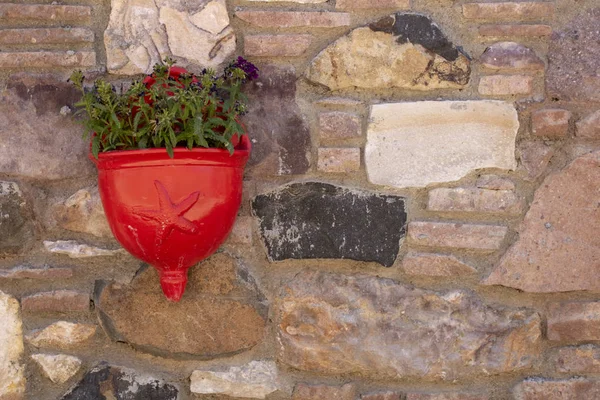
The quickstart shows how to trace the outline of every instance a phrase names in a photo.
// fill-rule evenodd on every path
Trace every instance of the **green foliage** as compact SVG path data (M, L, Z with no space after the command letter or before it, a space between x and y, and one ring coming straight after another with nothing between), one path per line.
M117 92L111 84L101 79L95 81L93 88L89 89L84 86L84 77L81 71L75 71L69 80L82 92L82 99L75 105L80 108L77 112L84 114L85 138L91 138L92 152L97 159L99 152L153 148L165 148L172 158L174 147L205 147L223 148L233 153L232 136L245 134L237 118L245 113L247 97L241 92L243 82L257 77L257 68L240 57L226 67L222 75L217 76L214 70L206 69L197 76L185 73L179 75L180 69L173 66L173 61L167 58L164 65L156 64L152 76L153 82L134 81L127 91Z

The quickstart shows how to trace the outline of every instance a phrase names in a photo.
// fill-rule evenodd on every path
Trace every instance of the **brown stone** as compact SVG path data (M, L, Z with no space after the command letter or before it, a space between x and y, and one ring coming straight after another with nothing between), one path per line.
M238 216L235 222L231 232L227 240L228 243L241 244L252 244L253 228L253 217Z
M246 35L244 39L244 51L245 55L259 57L263 56L270 57L294 57L303 55L307 51L311 44L313 39L313 35L300 34L296 35Z
M406 274L411 275L437 277L449 277L466 275L470 275L477 272L475 268L464 263L453 256L437 254L411 253L406 255L403 259L401 268Z
M531 94L533 87L533 79L531 76L523 75L491 75L481 77L478 89L479 93L483 95L496 96L521 95Z
M589 139L596 139L600 138L600 109L581 120L576 123L576 135L578 138Z
M36 268L24 266L17 267L5 270L0 270L0 279L22 279L45 280L52 280L67 279L73 276L73 269L66 267L50 267L46 266L41 268Z
M600 347L592 345L582 345L584 346L572 347L566 347L560 348L554 352L551 357L551 362L559 372L575 374L600 373Z
M352 99L339 97L327 97L314 102L319 106L323 107L340 108L351 108L361 106L363 103L359 100Z
M544 137L554 139L563 138L568 135L569 123L572 114L569 111L561 109L544 109L533 112L531 118L532 130L533 136Z
M479 27L479 35L490 37L509 37L513 36L518 37L546 37L552 35L552 27L548 25L529 25L525 24L517 25L503 24L501 25L483 25Z
M437 188L429 191L428 205L428 209L433 211L454 212L474 212L493 213L520 214L524 208L523 200L513 190L495 190L476 188Z
M378 392L374 393L364 394L361 396L361 400L402 400L402 393L396 392L388 391L386 392Z
M502 285L529 292L557 292L579 290L600 290L600 277L597 272L600 267L600 236L596 234L600 229L600 209L598 205L597 188L600 182L600 151L579 157L563 170L547 177L535 194L534 198L519 230L519 238L505 254L498 265L484 283L488 285Z
M4 52L0 53L0 68L40 68L63 67L75 68L76 67L91 67L96 65L96 53L93 51L69 51L65 52L55 51L38 51L36 52Z
M410 9L410 0L336 0L336 9L345 10L353 10L376 9L390 9L397 10Z
M306 173L310 167L309 156L311 148L310 130L295 99L297 77L294 69L290 67L282 67L266 66L261 68L260 78L247 84L245 89L249 99L248 113L242 119L253 140L253 147L246 174L248 176L294 175Z
M597 71L600 63L600 36L598 32L598 22L600 18L600 7L583 11L561 30L553 33L548 50L548 68L546 74L546 86L548 94L555 99L567 101L600 101L600 76Z
M513 390L514 400L568 400L590 400L600 398L600 382L581 378L576 378L565 380L549 380L532 378L519 383Z
M538 19L547 17L551 17L554 13L554 3L541 2L511 2L489 3L471 3L463 4L462 8L464 17L470 19L508 20L523 20Z
M518 152L520 155L520 161L527 173L527 178L530 180L534 180L541 176L546 169L548 164L556 151L552 147L542 142L532 141L527 141L520 144L518 148Z
M0 44L61 44L84 43L94 43L94 33L90 29L84 28L38 28L36 29L6 29L0 30Z
M486 49L480 58L481 64L486 68L496 70L529 70L542 71L545 67L544 63L535 53L532 49L515 42L499 42L492 45Z
M356 114L343 112L333 111L335 112L325 112L319 114L319 133L321 139L336 139L353 138L361 136L361 119Z
M282 291L279 331L280 361L294 368L312 373L334 375L355 374L364 379L371 377L382 379L419 379L430 381L469 378L480 374L487 376L530 368L538 357L541 335L539 315L531 311L501 308L482 304L479 298L465 291L436 292L419 289L387 279L372 276L331 274L316 272L302 272L294 277Z
M356 388L354 384L346 384L342 386L314 385L309 385L300 383L295 386L292 396L292 400L322 400L326 399L347 400L355 400L356 396Z
M360 148L318 148L318 170L323 172L332 173L348 173L360 170Z
M548 330L547 334L549 340L558 341L579 341L600 340L600 302L568 302L564 303L551 303L548 309Z
M490 400L488 395L465 393L436 393L432 394L414 393L408 393L406 399L407 400Z
M488 174L486 175L482 175L477 179L476 183L476 187L478 188L494 190L509 190L507 191L515 190L515 186L514 182L507 178L501 176Z
M58 225L63 228L72 231L92 234L99 237L112 238L113 236L105 214L97 187L93 187L79 190L65 201L54 206L53 211L54 218Z
M189 271L189 281L183 299L178 303L168 302L160 288L158 275L152 267L137 275L132 284L125 286L114 283L106 285L97 295L96 306L104 328L112 339L126 342L140 350L160 355L191 355L207 358L229 355L250 349L263 339L267 309L263 297L258 291L249 273L232 258L222 253L218 253Z
M74 22L86 20L91 16L92 7L88 6L62 5L25 4L13 3L4 3L0 5L0 20L13 22L19 20L28 20L50 22L60 21L61 23Z
M235 16L247 23L261 27L283 28L298 27L309 27L330 28L346 26L350 25L351 19L350 14L324 11L317 12L299 11L269 11L247 10L235 11Z
M507 232L507 227L498 225L484 225L460 223L440 222L415 221L408 224L408 238L414 245L469 249L487 251L493 251L499 249Z
M37 293L21 298L21 304L23 312L34 313L57 313L80 312L86 312L90 310L90 297L88 294L72 290L57 290L55 291Z

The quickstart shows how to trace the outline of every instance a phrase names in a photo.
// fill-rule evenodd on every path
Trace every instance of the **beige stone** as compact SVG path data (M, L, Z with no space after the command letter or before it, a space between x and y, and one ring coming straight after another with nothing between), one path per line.
M24 370L24 365L20 362L24 351L22 332L22 323L19 310L19 303L15 298L0 291L0 399L20 399L24 398L26 380Z
M362 130L360 117L357 114L336 111L330 112L320 113L318 118L319 128L319 134L321 139L334 139L355 138L361 136L361 132Z
M476 269L453 256L448 255L419 253L411 252L404 256L401 267L404 272L408 275L436 277L451 277L456 276L471 275L477 272Z
M492 75L481 77L478 88L479 93L483 95L494 96L524 95L532 93L533 88L533 77L526 75Z
M497 25L483 25L479 27L479 35L483 36L492 37L549 37L552 33L552 27L548 25L534 24L529 25L527 24L519 24L515 25L507 24L501 24Z
M384 392L375 392L366 394L362 394L360 398L362 400L401 400L403 399L402 394L401 392L386 391Z
M67 279L73 277L73 269L68 267L50 267L46 266L37 268L35 267L19 266L5 270L0 270L0 279L24 279L56 281Z
M524 207L524 200L511 190L494 190L478 188L437 188L431 190L429 193L427 208L432 211L453 212L470 212L516 214L520 214Z
M294 389L291 400L320 400L325 399L348 400L355 400L357 390L356 385L351 383L341 386L319 385L310 385L302 383L298 383Z
M476 182L476 187L485 189L496 190L507 190L511 191L515 190L515 185L513 181L508 178L496 175L490 174L486 174L479 177Z
M467 393L446 392L444 393L407 393L406 400L489 400L490 397L488 395Z
M46 51L14 52L7 51L0 53L0 67L9 68L40 68L63 67L75 68L92 67L96 65L96 53L92 51L69 51L65 52L57 51Z
M11 22L22 20L34 20L48 22L52 22L58 20L64 23L80 22L85 21L92 15L92 7L88 6L49 4L23 4L23 2L14 2L12 3L4 3L0 4L0 20L7 20Z
M534 141L520 142L518 150L520 161L527 174L527 180L535 180L543 174L547 167L551 159L554 155L555 151L552 147L542 142Z
M247 1L258 2L264 2L268 3L285 2L294 3L309 4L313 4L324 3L328 1L326 0L249 0Z
M201 11L190 16L189 19L197 28L207 31L214 35L218 35L222 32L229 26L230 22L225 0L213 0L206 4L206 5Z
M351 22L351 15L347 13L343 13L323 11L319 12L297 11L273 11L251 10L236 11L235 16L240 19L250 24L261 27L280 28L305 27L326 28L332 28L345 26L349 26Z
M600 373L600 347L593 345L585 345L581 346L565 347L554 350L549 362L560 372L574 374Z
M332 173L348 173L358 171L360 168L360 148L319 148L318 153L318 170L323 172Z
M60 227L65 229L77 232L88 233L100 237L112 238L113 236L104 211L97 187L93 187L79 190L62 203L56 205L53 210L54 218Z
M205 371L197 370L193 372L190 379L191 383L190 389L192 393L201 394L220 394L238 398L265 399L267 395L276 391L280 388L277 366L273 361L252 361L246 365L238 367L231 367L226 371L222 372L216 371Z
M312 43L313 35L301 34L293 35L287 34L285 35L246 35L244 39L244 54L248 56L283 57L293 57L300 56L306 52Z
M94 43L94 35L93 31L87 28L30 28L28 29L4 29L0 30L0 44L63 44L86 43Z
M463 4L462 8L464 17L470 19L512 20L523 20L536 19L553 16L554 12L554 3L538 1L532 2L522 1L524 2L491 2L471 3Z
M600 340L600 302L580 302L570 301L572 302L551 303L548 308L547 317L547 323L548 327L547 332L548 339L552 341L569 341L573 342L580 341L595 341Z
M441 222L414 221L409 223L408 228L408 237L411 243L421 246L467 249L486 251L491 251L498 250L501 246L508 230L507 227L498 225L485 225L461 223Z
M78 323L74 323L66 321L58 321L40 330L29 333L26 337L27 341L32 345L36 347L68 347L80 344L90 339L96 332L96 325Z
M90 299L88 294L72 290L54 290L56 291L41 292L26 296L21 299L22 308L24 312L51 313L82 312L86 312L90 310Z
M578 138L589 139L600 139L600 110L595 112L582 119L576 123L576 135Z
M347 10L354 10L377 9L390 9L397 10L410 9L410 0L336 0L336 9Z
M600 237L597 233L600 229L600 209L598 205L598 186L600 182L600 151L579 157L563 170L547 177L536 192L532 203L519 229L519 238L507 252L484 283L488 285L502 285L529 292L558 292L578 290L600 290Z
M34 354L30 356L41 368L44 373L53 383L60 384L65 383L77 373L81 367L82 362L78 357L61 354Z
M424 187L430 184L459 180L470 172L480 168L496 168L511 170L516 167L515 152L515 140L519 126L517 112L512 104L499 101L423 101L372 105L370 114L365 152L365 162L369 181L375 184L397 187Z
M576 378L565 380L551 380L531 378L519 383L513 390L515 400L573 400L590 400L600 398L600 382L583 378Z
M113 256L126 253L124 249L111 250L80 243L76 241L70 240L65 241L61 240L57 241L45 241L43 242L45 249L51 253L62 254L67 255L71 258L83 258L103 256Z

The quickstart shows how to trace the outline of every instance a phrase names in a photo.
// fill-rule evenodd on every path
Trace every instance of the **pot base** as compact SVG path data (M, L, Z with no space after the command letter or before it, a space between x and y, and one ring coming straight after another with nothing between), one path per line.
M188 280L187 274L187 270L175 270L173 271L168 271L160 272L160 282L163 292L169 301L175 302L179 302L185 290L186 285Z

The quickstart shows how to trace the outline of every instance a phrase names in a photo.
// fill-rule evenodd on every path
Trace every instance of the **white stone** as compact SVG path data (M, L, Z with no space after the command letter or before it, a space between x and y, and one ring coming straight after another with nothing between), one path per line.
M365 161L369 181L375 184L401 188L412 187L424 187L430 184L455 181L480 168L498 168L506 170L516 169L515 148L515 141L519 126L517 111L512 104L506 102L485 100L486 101L431 101L379 104L371 107L365 152Z
M40 366L47 377L53 382L59 384L65 383L77 373L82 365L82 361L78 358L73 356L61 354L52 355L48 354L34 354L30 356Z
M65 321L59 321L50 325L43 329L32 332L26 336L27 341L36 347L47 346L53 346L66 347L79 344L91 338L96 333L97 327L94 325L89 324L73 323Z
M191 376L191 392L201 394L222 394L234 397L263 399L269 394L279 389L278 371L275 363L271 361L252 361L246 365L238 367L230 367L226 372L204 371L194 371Z
M71 258L84 258L102 256L112 256L126 253L124 249L110 250L79 243L71 240L66 241L61 240L57 241L44 241L43 244L48 252L67 255Z
M24 349L23 343L22 326L19 309L19 303L15 298L0 291L0 398L14 399L23 398L25 390L25 382L24 367L21 361Z
M88 233L98 237L112 238L113 236L104 212L97 186L79 190L65 201L56 205L53 211L55 220L62 228L78 232Z
M214 0L206 5L203 10L190 16L190 20L196 27L212 33L213 35L217 35L230 25L230 21L225 2L225 0Z

